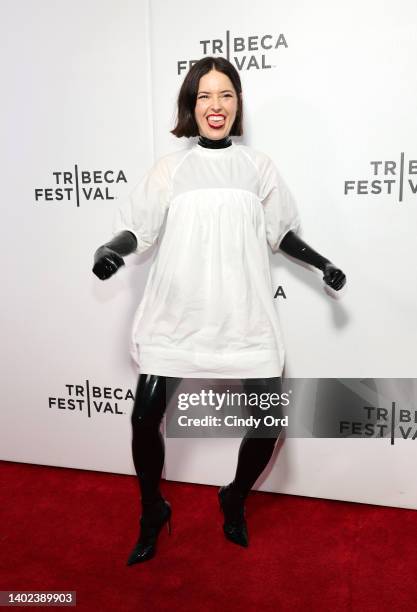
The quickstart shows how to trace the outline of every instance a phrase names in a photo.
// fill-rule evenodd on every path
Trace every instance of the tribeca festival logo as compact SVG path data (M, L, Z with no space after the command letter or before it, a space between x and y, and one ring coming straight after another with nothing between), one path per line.
M343 420L339 422L339 433L345 435L363 437L390 438L392 446L395 442L395 438L400 438L406 440L417 440L417 410L403 409L397 409L396 402L392 402L390 409L376 406L363 406L363 416L361 420L355 421L349 421Z
M37 204L44 203L74 203L78 208L82 201L97 201L95 200L107 201L114 200L113 189L114 185L122 182L127 183L127 179L123 170L114 170L110 169L104 170L81 170L76 163L73 170L55 171L52 172L52 185L44 187L36 187L34 191L35 201Z
M214 55L220 55L224 57L234 64L239 71L251 69L260 70L276 68L276 64L271 64L271 53L283 47L288 48L287 42L283 33L275 34L255 34L244 36L232 35L230 30L227 30L223 38L217 38L201 40L199 42L203 56ZM199 60L177 60L177 74L181 75Z
M391 445L395 445L395 440L417 440L417 422L416 395L417 387L412 379L380 378L356 379L335 379L297 379L297 383L304 380L305 389L312 403L309 409L314 411L313 437L340 438L382 438L390 441Z
M69 411L75 413L81 413L90 418L94 415L123 415L127 413L123 409L127 400L131 408L131 403L134 399L134 395L130 389L124 390L119 387L115 387L92 385L89 380L85 380L85 384L65 384L65 390L60 396L50 396L48 399L48 408L56 410Z
M388 195L395 196L397 202L402 202L404 197L409 194L415 195L417 191L417 160L412 159L406 160L403 152L401 152L399 160L380 160L370 161L370 176L364 179L350 180L345 180L344 185L344 195Z

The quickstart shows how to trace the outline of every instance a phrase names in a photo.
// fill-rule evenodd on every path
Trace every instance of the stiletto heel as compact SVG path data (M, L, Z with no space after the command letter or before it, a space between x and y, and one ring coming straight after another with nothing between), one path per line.
M220 509L224 515L223 531L227 539L234 543L244 547L249 547L247 527L245 519L245 514L244 499L242 496L232 497L233 493L230 485L220 487L218 494Z
M167 523L168 533L171 534L171 516L172 512L169 502L165 500L162 500L153 506L152 511L148 509L140 519L140 535L137 542L128 559L127 565L131 565L147 561L153 558L156 552L156 544L158 536L164 524Z

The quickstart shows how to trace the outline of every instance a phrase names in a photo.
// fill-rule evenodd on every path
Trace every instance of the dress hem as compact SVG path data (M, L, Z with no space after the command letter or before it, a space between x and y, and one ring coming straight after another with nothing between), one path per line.
M179 378L229 378L236 379L281 377L283 369L283 363L279 358L276 350L249 350L221 354L199 353L194 351L174 350L165 348L161 349L139 347L136 343L132 348L131 354L141 373Z

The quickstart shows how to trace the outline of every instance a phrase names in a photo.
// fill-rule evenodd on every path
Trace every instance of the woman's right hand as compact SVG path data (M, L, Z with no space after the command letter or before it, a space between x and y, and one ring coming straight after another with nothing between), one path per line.
M122 257L113 250L105 246L101 246L96 250L94 257L94 266L92 270L95 275L101 280L105 280L111 277L123 265L125 265Z

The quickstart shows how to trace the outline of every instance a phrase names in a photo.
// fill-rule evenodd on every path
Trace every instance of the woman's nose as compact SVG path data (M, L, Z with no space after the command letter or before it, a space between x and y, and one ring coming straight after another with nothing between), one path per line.
M214 99L212 103L212 107L213 111L217 111L221 110L221 105L220 100Z

